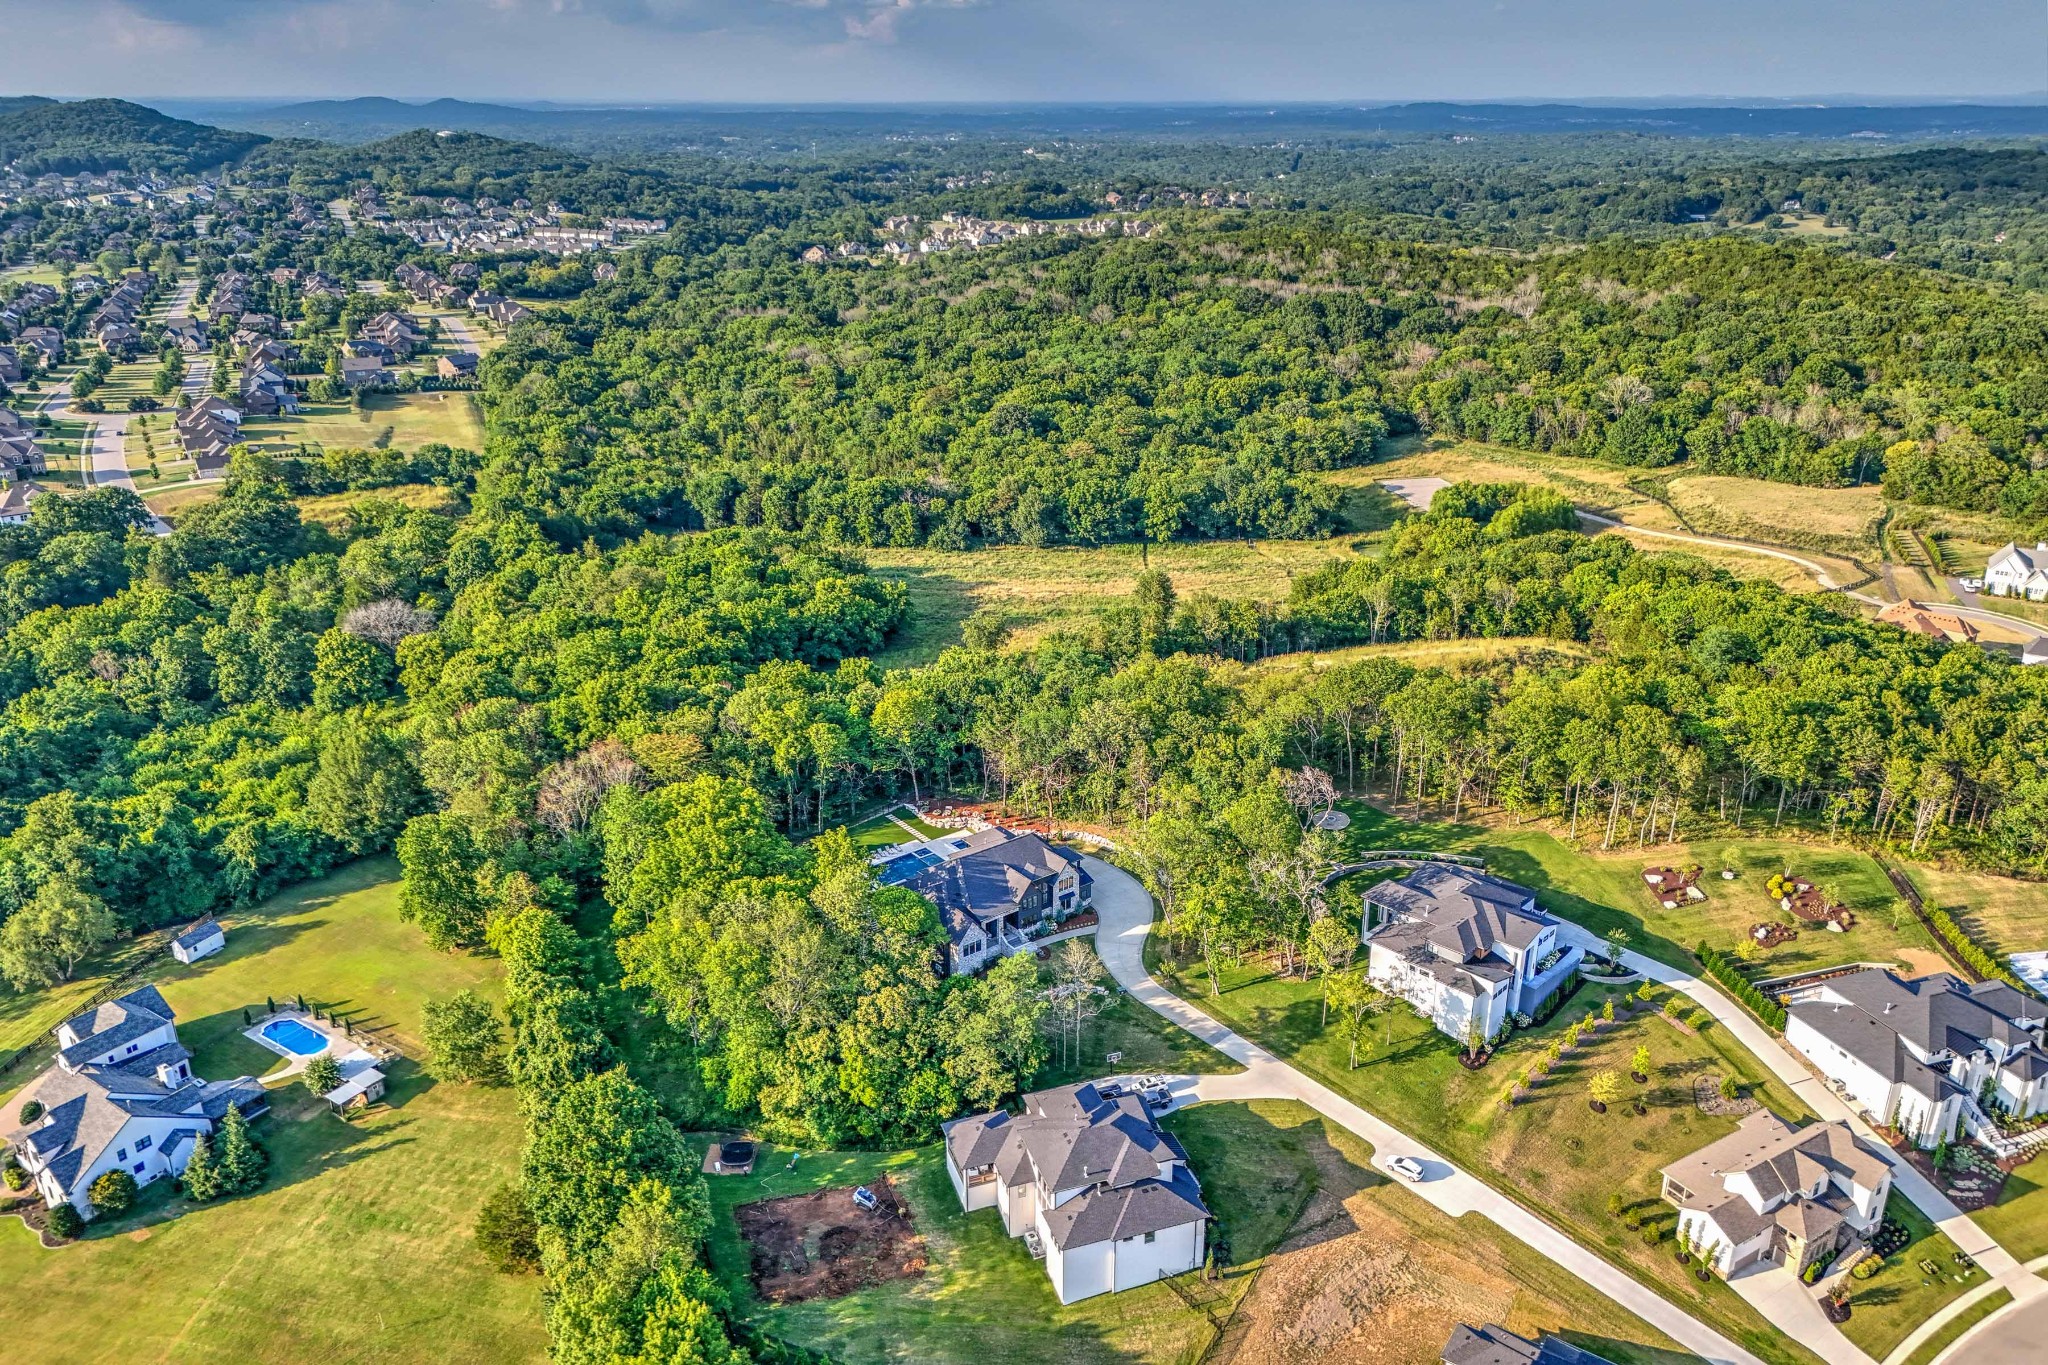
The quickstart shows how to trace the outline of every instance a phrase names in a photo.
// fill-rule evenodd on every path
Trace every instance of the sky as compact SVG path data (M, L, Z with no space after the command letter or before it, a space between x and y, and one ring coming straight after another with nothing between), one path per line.
M1216 101L1724 97L2000 97L2048 90L2048 2L2033 0L0 0L0 94L198 98L383 96L600 102Z

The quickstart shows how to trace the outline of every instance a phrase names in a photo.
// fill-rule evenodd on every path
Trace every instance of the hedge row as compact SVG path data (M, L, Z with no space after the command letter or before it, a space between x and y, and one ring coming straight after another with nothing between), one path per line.
M1944 910L1937 907L1926 907L1926 918L1958 958L1985 979L2003 981L2024 992L2028 989L2015 975L2000 965L1992 955L1971 939L1965 930Z
M1696 948L1696 955L1703 964L1709 976L1733 995L1755 1016L1775 1030L1782 1031L1786 1026L1787 1014L1784 1008L1764 995L1743 975L1735 963L1725 955L1701 942Z

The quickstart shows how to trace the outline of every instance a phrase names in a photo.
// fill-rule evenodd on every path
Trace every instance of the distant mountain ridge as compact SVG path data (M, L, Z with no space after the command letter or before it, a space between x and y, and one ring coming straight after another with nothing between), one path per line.
M1122 133L1174 139L1272 134L1282 130L1310 135L1632 133L1674 137L1845 138L1903 139L2048 136L2048 104L1813 105L1720 103L1664 106L1423 102L1392 104L1100 105L716 106L525 107L444 98L418 104L379 96L297 103L256 110L179 103L188 115L268 134L361 143L415 128L450 129L553 142L584 149L638 144L650 148L733 133L761 137L858 136L861 132L928 133L943 129L983 136L1039 136L1057 133Z
M229 164L270 139L259 134L230 131L169 116L148 107L118 99L63 101L27 97L0 102L0 166L10 166L26 174L72 174L116 170L192 173Z

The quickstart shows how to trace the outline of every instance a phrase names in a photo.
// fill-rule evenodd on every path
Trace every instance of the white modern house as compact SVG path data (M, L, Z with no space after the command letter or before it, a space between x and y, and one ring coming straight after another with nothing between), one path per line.
M1531 890L1473 869L1428 863L1403 878L1374 885L1365 892L1362 937L1368 951L1367 977L1377 986L1408 1001L1443 1032L1464 1042L1475 1027L1481 1037L1492 1037L1510 1024L1515 1014L1531 1015L1568 980L1584 958L1583 950L1560 939L1558 921L1538 909Z
M2021 547L2015 541L1994 552L1989 558L1984 576L1985 591L1997 596L2020 596L2035 601L2048 600L2048 542L2038 542L2033 548Z
M16 1098L42 1107L16 1142L19 1156L49 1208L69 1201L86 1218L93 1217L89 1188L103 1173L124 1168L141 1184L183 1172L197 1135L211 1134L232 1103L251 1118L269 1108L264 1089L252 1076L210 1084L191 1073L190 1054L178 1041L173 1012L154 986L146 986L63 1022L55 1031L58 1047L56 1062Z
M1207 1209L1183 1148L1172 1135L1159 1129L1139 1096L1108 1094L1099 1084L1088 1083L1025 1094L1021 1114L997 1111L951 1121L943 1127L949 1176L965 1210L996 1210L1010 1236L1022 1237L1035 1256L1042 1256L1056 1295L1062 1303L1135 1287L1200 1268L1206 1259Z
M1662 1197L1680 1210L1677 1231L1681 1243L1698 1246L1708 1261L1725 1276L1759 1260L1781 1264L1796 1274L1825 1252L1843 1247L1852 1235L1869 1234L1881 1221L1892 1182L1890 1161L1842 1122L1814 1123L1796 1129L1765 1109L1745 1117L1737 1131L1663 1169Z
M952 974L971 973L992 965L1003 956L1032 949L1043 926L1090 907L1093 884L1078 855L1035 834L1017 834L996 827L970 833L961 832L889 849L878 869L882 881L918 892L933 902L948 933L947 970Z
M1911 1135L1927 1149L1960 1136L1996 1136L1993 1109L2019 1118L2048 1113L2048 1050L2044 1050L2043 1028L2048 1006L1999 981L1968 985L1946 973L1906 981L1882 969L1868 969L1825 981L1787 1002L1786 1042L1812 1062L1842 1094L1876 1121Z
M214 917L207 916L194 924L171 940L170 952L181 963L189 964L222 951L225 946L225 931Z

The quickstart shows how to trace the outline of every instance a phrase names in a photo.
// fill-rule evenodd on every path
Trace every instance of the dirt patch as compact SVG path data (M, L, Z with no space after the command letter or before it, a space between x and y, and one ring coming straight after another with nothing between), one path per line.
M740 1206L735 1212L739 1228L750 1250L752 1282L764 1302L789 1303L840 1297L884 1282L921 1277L927 1268L926 1244L914 1229L909 1207L888 1178L868 1187L879 1201L875 1212L858 1207L851 1187L784 1197Z
M1955 970L1942 955L1932 950L1908 948L1898 948L1894 955L1904 968L1903 975L1909 979L1950 972Z

